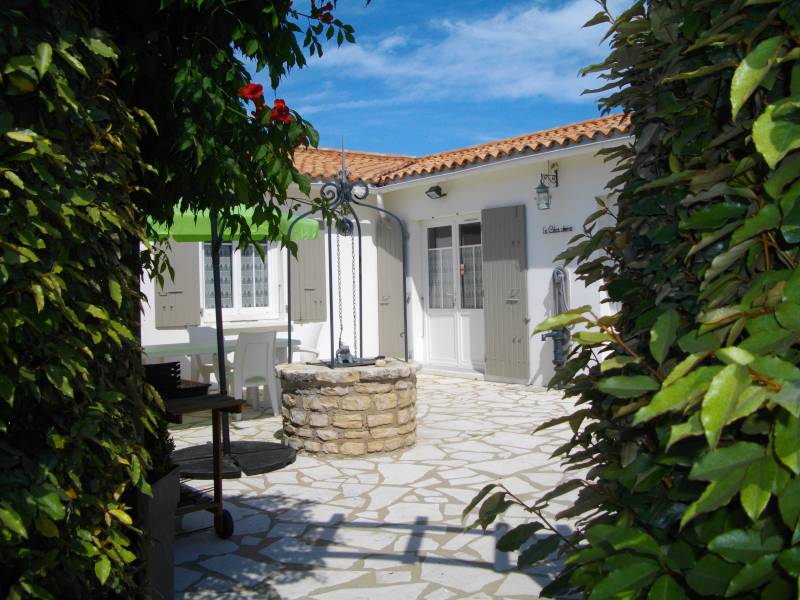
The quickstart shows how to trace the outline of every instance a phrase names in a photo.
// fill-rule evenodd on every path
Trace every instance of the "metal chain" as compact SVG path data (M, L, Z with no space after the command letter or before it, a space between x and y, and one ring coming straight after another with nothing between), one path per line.
M337 288L338 306L339 328L339 344L341 344L343 329L342 293L341 290L341 261L340 240L341 236L338 231L338 228L335 228L336 232L336 243L337 265Z
M351 251L352 273L352 285L353 307L353 347L352 352L354 356L359 356L358 351L357 309L357 292L356 265L355 242L355 224L351 235Z

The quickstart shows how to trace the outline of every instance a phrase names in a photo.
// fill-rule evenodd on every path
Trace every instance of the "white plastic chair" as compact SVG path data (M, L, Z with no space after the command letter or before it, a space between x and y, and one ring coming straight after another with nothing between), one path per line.
M292 356L293 362L302 362L301 358L305 360L313 360L317 358L319 354L318 345L324 323L320 322L310 323L292 324L292 333L293 349ZM288 348L288 337L284 334L276 340L276 347L280 352L280 361L288 361L287 346ZM301 354L310 355L310 357L299 357Z
M191 381L202 381L206 383L211 383L211 374L215 376L217 384L219 383L219 377L217 373L218 366L217 353L211 354L198 354L190 356L191 366ZM190 342L201 342L216 341L216 329L212 327L195 327L188 330ZM226 355L226 377L229 388L233 375L233 365Z
M238 335L233 364L233 388L232 392L235 399L243 399L242 388L264 387L265 400L269 394L274 415L280 415L280 406L277 381L275 374L275 332L255 333L242 332Z

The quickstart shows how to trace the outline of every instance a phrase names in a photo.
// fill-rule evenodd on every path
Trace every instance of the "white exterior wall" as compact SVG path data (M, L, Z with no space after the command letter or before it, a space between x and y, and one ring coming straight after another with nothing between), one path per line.
M376 212L357 206L357 211L362 228L363 305L364 351L365 356L372 356L378 353L377 308L377 254L373 239L373 227ZM155 305L155 281L145 277L140 287L147 300L142 306L141 325L141 342L143 346L159 344L171 344L190 342L190 330L186 328L166 329L156 329L154 309ZM341 246L343 313L344 327L343 340L353 347L352 282L352 261L350 240L342 237ZM286 319L287 290L286 281L286 249L282 249L280 259L272 263L277 269L270 270L269 277L278 277L280 301L278 318ZM223 315L226 323L275 319L277 315L252 311L247 317ZM327 323L323 328L317 348L322 359L330 356L330 331ZM213 309L204 309L201 326L212 326L215 321ZM334 349L338 342L338 307L334 296ZM198 253L197 270L201 272L202 248ZM289 191L289 196L300 196L297 189ZM337 290L335 262L334 264L334 290ZM313 187L312 196L317 196L318 187ZM336 257L336 246L334 237L332 248ZM188 242L200 246L202 242ZM369 198L367 202L374 203L374 198ZM203 279L200 273L201 289ZM327 257L327 239L325 245Z
M567 149L450 174L426 178L393 187L388 186L380 192L385 206L407 222L410 236L409 251L410 336L414 359L426 364L426 325L423 305L426 294L426 224L439 217L480 214L481 209L525 204L528 259L527 287L528 299L529 335L537 323L554 314L554 303L550 281L555 263L554 258L567 247L568 240L579 232L586 217L597 208L594 197L606 194L605 185L612 178L610 166L594 153L607 143ZM553 344L550 340L543 342L540 335L530 337L530 383L544 386L553 374ZM601 314L610 314L610 308L601 302L603 298L596 285L589 288L576 281L570 264L569 300L571 308L589 303ZM559 162L559 187L551 187L552 202L550 210L539 211L536 207L534 188L539 184L540 174L547 171L547 160ZM431 185L440 185L447 196L435 201L423 194ZM574 232L543 234L542 227L550 225L571 225Z
M426 365L425 314L423 304L426 295L427 243L424 230L431 219L480 214L481 209L524 204L526 208L526 228L528 259L527 281L529 332L541 321L554 313L551 279L555 256L565 249L570 238L580 231L586 216L596 209L595 197L606 193L605 186L612 176L610 166L594 154L602 147L622 143L619 139L540 153L535 155L377 188L367 201L380 203L406 221L410 238L408 242L409 345L414 359ZM375 212L364 208L358 208L362 231L364 354L373 357L378 351L377 253L374 241ZM187 329L157 330L152 309L154 305L154 282L145 279L141 287L148 300L142 312L142 345L177 343L189 341ZM530 337L530 384L545 385L552 375L553 344L538 335ZM352 310L351 261L349 240L343 238L341 247L343 268L342 290L345 327L343 339L352 346ZM588 288L575 280L570 264L569 300L571 308L589 303L600 314L610 314L611 308L603 302L597 284ZM548 159L559 164L559 187L551 187L552 203L550 210L537 211L534 191L541 173L546 172ZM286 292L285 253L284 249L277 275L281 282L281 318L285 318ZM329 328L326 322L318 346L321 359L329 356ZM542 226L571 224L573 232L542 234ZM432 185L441 185L447 196L436 201L423 194ZM338 311L334 297L334 337L338 337ZM205 311L204 324L213 324L213 311ZM311 195L318 195L316 186ZM299 195L296 190L288 195Z

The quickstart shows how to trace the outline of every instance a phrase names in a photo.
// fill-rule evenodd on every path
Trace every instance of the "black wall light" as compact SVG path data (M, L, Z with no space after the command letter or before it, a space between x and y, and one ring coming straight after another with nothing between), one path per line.
M551 164L548 160L547 167L547 172L540 175L540 184L535 188L538 210L546 210L550 208L552 199L549 188L546 182L551 183L554 187L558 187L559 182L558 177L558 167L557 163Z
M447 194L443 192L441 186L437 185L436 186L432 186L428 189L427 189L425 193L429 198L434 199L439 199L446 196Z

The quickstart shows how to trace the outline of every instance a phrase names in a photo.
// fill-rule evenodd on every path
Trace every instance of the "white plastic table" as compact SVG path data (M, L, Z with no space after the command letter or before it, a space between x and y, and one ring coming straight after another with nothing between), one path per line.
M280 331L288 331L288 326L285 320L275 320L272 321L236 322L224 324L224 332L226 336L233 336L243 332L262 333L267 334L267 373L274 373L275 363L276 333ZM143 353L149 359L163 360L168 357L188 356L194 358L202 354L217 354L217 342L213 339L171 344L154 344L143 346ZM278 382L277 377L271 377L269 381L269 392L272 398L279 398ZM226 339L224 345L226 353L235 351L237 339ZM279 345L283 346L287 343L285 339L280 341ZM293 346L299 344L299 340L293 340Z

